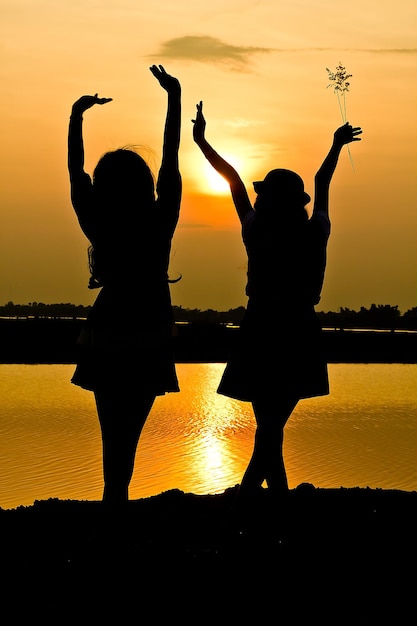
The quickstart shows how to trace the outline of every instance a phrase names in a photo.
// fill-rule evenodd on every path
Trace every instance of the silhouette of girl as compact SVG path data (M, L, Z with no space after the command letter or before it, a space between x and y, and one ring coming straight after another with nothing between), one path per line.
M257 196L252 208L245 186L236 170L215 151L205 138L205 123L201 101L197 106L196 118L193 122L193 137L210 164L228 181L236 210L242 226L242 235L248 258L247 291L248 303L240 329L238 342L227 364L218 389L219 393L239 400L251 402L257 424L253 452L238 492L237 502L243 504L260 492L262 484L266 481L269 493L279 498L289 490L283 456L284 427L300 399L329 394L327 367L321 343L321 329L314 307L319 302L326 263L326 248L330 230L328 208L330 183L343 145L360 140L361 128L346 124L336 130L331 148L315 177L315 195L313 212L309 219L305 206L312 198L305 192L302 179L294 172L284 169L276 169L269 172L263 181L255 182L254 187Z
M84 169L84 153L82 131L83 113L92 106L106 104L112 99L86 95L74 103L69 125L68 158L72 203L83 231L89 241L90 288L101 288L79 339L80 357L71 382L94 392L102 436L104 483L103 500L109 503L126 502L139 438L156 396L179 391L171 345L174 325L169 289L168 270L171 242L179 216L182 188L178 159L180 136L181 88L178 80L166 73L163 67L154 65L149 69L168 95L162 159L155 191L153 175L143 158L131 149L119 149L104 155L95 168L92 181Z

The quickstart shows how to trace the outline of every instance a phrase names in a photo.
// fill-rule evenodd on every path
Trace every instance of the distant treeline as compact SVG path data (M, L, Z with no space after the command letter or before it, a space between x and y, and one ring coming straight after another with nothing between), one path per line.
M358 311L341 307L338 312L328 312L318 311L318 316L323 327L339 329L366 328L371 329L398 330L417 330L417 307L413 307L404 313L399 312L398 306L372 304L370 308L361 307ZM23 318L85 318L92 306L75 305L70 303L48 304L37 302L31 302L27 304L15 304L9 301L6 305L0 306L0 317ZM243 306L221 312L210 309L206 310L184 308L180 306L173 307L175 321L209 324L213 323L239 325L245 310ZM121 302L119 307L114 311L114 315L124 315L127 307ZM129 304L129 315L134 315L134 307ZM152 312L150 308L148 317L152 318ZM273 311L270 316L273 318Z

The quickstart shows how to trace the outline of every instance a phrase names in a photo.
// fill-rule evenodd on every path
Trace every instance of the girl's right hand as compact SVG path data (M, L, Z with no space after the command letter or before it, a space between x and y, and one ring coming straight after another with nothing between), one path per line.
M97 93L93 96L89 95L85 95L78 99L73 105L72 109L72 113L78 114L82 114L82 113L96 104L101 105L105 104L113 100L110 98L99 98Z
M162 65L152 65L149 69L154 76L159 82L162 87L169 93L174 95L177 93L179 94L181 90L180 84L177 78L174 77L167 73Z

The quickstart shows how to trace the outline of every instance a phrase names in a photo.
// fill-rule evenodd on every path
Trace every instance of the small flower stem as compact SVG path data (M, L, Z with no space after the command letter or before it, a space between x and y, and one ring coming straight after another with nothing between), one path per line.
M339 92L340 91L336 91L337 98L338 100L339 108L340 110L343 123L347 122L346 121L345 117L346 117L342 108Z
M336 91L339 106L342 118L343 123L346 123L346 102L345 95L343 92L343 109L341 103L340 96L338 91ZM347 149L348 151L349 157L353 171L355 172L355 170L353 160L350 150L349 145L347 145Z
M349 145L347 145L347 148L351 164L353 171L355 172L354 164L353 162L353 158L352 158L350 150Z

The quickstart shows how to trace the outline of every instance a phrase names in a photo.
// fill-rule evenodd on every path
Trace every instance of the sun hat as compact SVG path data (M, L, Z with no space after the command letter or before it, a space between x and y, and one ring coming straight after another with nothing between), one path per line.
M301 198L306 205L311 199L310 195L304 191L304 184L302 178L293 171L285 169L273 169L265 177L263 181L256 181L253 183L254 189L257 194L270 193L277 193L280 195L288 195L290 194Z

